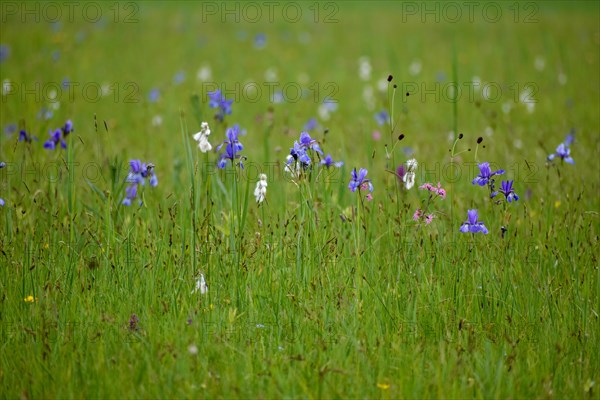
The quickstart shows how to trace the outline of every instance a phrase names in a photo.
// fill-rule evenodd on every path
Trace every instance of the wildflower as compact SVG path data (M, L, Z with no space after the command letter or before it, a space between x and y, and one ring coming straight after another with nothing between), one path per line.
M465 233L476 233L481 232L488 235L488 230L482 221L478 221L478 211L475 209L471 210L468 210L468 220L463 223L460 228L460 232Z
M254 39L254 47L258 49L261 49L265 47L266 45L266 35L263 33L257 33Z
M415 176L415 172L417 168L418 164L418 162L414 158L407 161L407 167L405 172L402 178L403 181L407 190L409 190L414 186Z
M425 221L427 225L431 223L434 217L434 214L429 214L425 217Z
M254 195L258 204L262 203L264 201L266 194L268 182L267 184L267 176L264 174L260 174L254 193Z
M290 154L287 158L286 164L289 165L294 162L298 163L297 164L297 168L301 167L308 168L312 162L312 160L309 154L309 151L313 150L319 153L319 154L323 154L322 150L321 150L317 141L311 138L307 132L302 132L299 141L295 141L293 146L290 150Z
M160 90L157 88L152 88L148 95L148 100L151 102L156 102L159 100L160 94Z
M513 188L512 188L514 180L509 180L511 181L502 181L501 185L501 189L498 191L493 192L490 197L493 198L499 193L502 193L505 197L508 202L516 201L519 200L519 196L515 193Z
M158 184L158 180L156 175L154 172L154 164L150 163L143 163L139 160L130 160L130 171L127 178L127 182L145 185L145 178L149 178L150 184L152 187L156 187Z
M547 158L548 161L552 161L555 157L559 157L563 161L574 165L574 161L570 154L570 146L574 141L574 134L570 133L567 137L564 142L562 142L556 149L556 153L550 154Z
M368 57L364 56L363 56L359 58L359 76L361 80L366 81L370 80L372 68Z
M365 178L368 172L367 169L361 168L357 174L356 168L354 168L351 173L352 177L351 181L349 183L348 188L354 193L358 187L359 190L366 190L368 189L371 193L373 190L373 186L370 180Z
M390 388L390 384L384 383L377 383L377 387L380 389L384 390L388 390Z
M225 152L220 155L220 159L218 163L218 168L225 168L226 164L226 160L231 160L233 165L236 159L240 159L239 165L242 169L243 167L241 156L237 153L243 150L243 145L239 142L238 138L239 130L239 126L240 125L236 124L232 127L227 129L226 133L227 139L221 144L217 147L217 151L219 151L223 145L226 145Z
M136 314L132 314L130 317L129 322L129 330L133 332L134 331L138 331L139 329L139 325L138 327L139 321L139 319Z
M0 63L2 63L9 57L10 53L10 47L4 44L0 44Z
M4 127L4 133L8 136L12 135L17 129L17 125L13 123L9 124Z
M211 144L208 141L208 137L211 132L209 126L207 122L201 122L201 129L198 133L194 134L193 139L198 142L198 146L201 152L205 153L211 150L212 148Z
M405 171L404 166L402 163L396 170L396 174L400 181L403 181L403 176L405 175Z
M234 100L227 100L224 95L223 96L218 88L217 90L208 93L209 99L209 107L218 109L216 115L215 113L215 118L219 121L223 121L225 115L229 115L232 113L231 106Z
M472 182L473 185L478 184L479 186L483 186L487 185L493 176L498 175L504 174L505 170L499 170L492 172L488 162L485 162L478 164L479 170L480 168L480 173Z
M309 148L319 153L319 154L323 154L323 153L319 146L318 142L314 139L313 140L307 132L302 132L300 136L300 144L306 148Z
M318 127L318 123L316 119L317 118L312 118L305 124L304 129L306 131L310 131Z
M44 143L43 147L50 150L54 150L59 143L60 143L60 145L63 149L67 147L67 145L65 141L62 137L62 131L61 129L57 129L53 132L51 131L49 132L50 138Z
M439 196L443 199L445 199L446 195L446 190L441 187L441 183L439 181L437 187L433 185L430 183L426 183L418 188L420 189L427 190Z
M32 303L36 301L36 298L34 296L30 295L24 298L24 300L25 302Z
M372 201L373 199L373 197L371 193L368 193L365 197L367 201Z
M145 178L149 179L150 186L155 187L158 185L158 179L154 171L154 164L150 163L143 163L139 160L130 160L130 171L125 181L130 184L126 189L126 196L122 203L123 205L130 206L133 200L137 197L138 189L138 185L145 186ZM139 200L139 205L141 205L143 201Z
M286 164L284 167L284 171L289 173L293 178L299 178L301 169L300 170L301 166L300 163L295 163L295 168L291 168L290 164L294 163L294 158L291 154L286 157Z
M337 110L338 106L337 101L328 97L326 97L323 101L323 103L319 106L318 111L319 116L322 120L326 120L325 121L330 119L330 113L334 112Z
M137 196L137 184L131 184L133 185L129 185L126 189L126 196L122 203L123 205L130 206L132 202ZM139 205L141 205L143 201L139 200Z
M198 292L199 291L201 295L202 294L206 294L208 291L208 287L206 283L205 278L203 274L200 274L200 276L196 282L196 283L195 287L191 294Z
M212 71L210 67L211 66L205 65L198 69L197 74L196 76L199 81L204 81L202 82L210 81L212 78Z
M336 162L334 162L330 154L328 154L325 158L320 161L321 165L323 165L328 168L332 166L338 167L338 168L342 166L344 164L342 161Z
M389 115L386 110L383 110L378 113L375 114L375 119L380 126L385 125L389 120Z
M192 345L188 346L188 352L189 354L194 356L198 354L198 347L194 344L190 344Z
M63 138L67 136L72 132L74 131L73 124L71 120L67 120L65 124L61 129L63 137Z
M38 139L30 135L25 131L27 130L20 130L19 135L18 141L24 141L28 143L31 143L33 139L37 140Z
M177 85L180 84L185 81L185 72L183 71L179 71L174 77L173 79L173 83Z
M418 220L422 217L423 213L421 209L417 209L413 215L413 220L416 221L420 221Z

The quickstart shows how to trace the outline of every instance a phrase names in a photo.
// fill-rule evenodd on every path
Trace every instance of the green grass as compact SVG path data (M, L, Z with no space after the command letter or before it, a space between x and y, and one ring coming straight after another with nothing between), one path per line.
M598 398L600 283L598 268L600 193L598 170L600 34L597 4L536 3L536 23L515 22L506 2L499 22L488 23L477 13L474 22L440 23L402 15L402 3L339 3L334 23L313 22L314 3L299 3L304 18L292 24L277 13L274 23L225 22L202 13L199 4L142 2L134 23L123 23L126 2L116 23L109 5L102 6L106 22L92 25L78 16L54 28L49 23L22 23L3 8L0 43L10 46L10 55L0 66L0 80L10 79L20 91L1 97L0 127L15 123L40 139L30 144L17 141L18 134L0 134L0 195L7 203L0 210L0 398L232 398ZM283 168L287 151L310 118L317 117L321 127L310 134L344 167L329 171L318 168L307 179L293 182ZM201 154L192 138L203 120L209 121L213 148L225 138L225 127L238 122L248 133L241 137L246 169L216 169L217 153ZM484 188L470 184L477 171L476 161L487 161L507 172L497 180L514 179L519 202L495 205ZM122 206L130 158L155 163L159 186L142 188L143 206ZM197 70L205 64L211 67L212 77L235 100L224 124L216 123L206 101L209 86L196 79ZM291 82L309 92L307 97L295 102L271 104L265 82L267 69L274 69L279 87ZM421 184L441 181L449 196L430 203L437 216L430 225L415 224L412 214L428 200ZM76 85L72 99L65 90L51 120L36 119L51 85L68 77ZM353 168L368 168L374 186L373 201L362 201L346 188ZM404 191L390 172L407 160L406 145L419 162L414 189ZM47 151L42 147L48 133L69 119L75 124L66 150ZM393 74L395 130L377 125L373 114L389 106L392 88L380 93L376 84ZM547 164L545 160L573 127L576 131L572 152L576 164ZM473 207L491 232L487 235L460 234L459 228ZM468 91L474 77L501 90L496 101ZM252 196L259 170L270 178L265 203L257 207ZM318 106L330 94L339 104L328 121L318 117ZM109 85L109 94L95 101L81 91L85 85ZM363 82L358 75L360 56L369 57L372 79ZM518 96L529 87L534 88L535 108L531 113ZM204 274L210 291L203 295L191 292L200 273ZM455 79L465 91L455 103L448 94L448 84ZM369 109L362 98L366 86L373 87L375 108ZM263 88L255 100L242 90L249 81ZM265 33L268 45L259 51L252 44L257 33ZM155 86L161 93L159 102L149 102L148 94ZM182 85L172 81L178 70L187 74ZM417 59L422 66L418 76L408 72ZM451 158L452 136L463 132ZM318 3L320 13L335 11L325 3ZM536 69L536 58L544 59L544 69ZM134 313L139 320L133 330L129 324ZM381 140L373 140L372 131L381 130ZM162 125L151 124L156 115L162 116Z

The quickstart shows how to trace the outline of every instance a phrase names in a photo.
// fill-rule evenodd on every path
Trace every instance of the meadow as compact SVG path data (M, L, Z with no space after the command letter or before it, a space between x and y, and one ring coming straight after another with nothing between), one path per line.
M600 6L595 2L144 2L2 2L0 35L0 337L0 398L600 398L599 256L600 213Z

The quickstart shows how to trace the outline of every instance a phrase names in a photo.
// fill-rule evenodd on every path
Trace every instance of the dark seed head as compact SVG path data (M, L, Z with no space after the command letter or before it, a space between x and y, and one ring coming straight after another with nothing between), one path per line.
M400 142L403 138L404 140L405 135L404 134L400 134L398 138L398 139Z
M394 84L393 87L395 90L397 88L397 84Z
M478 144L482 143L483 139L482 137L478 137L477 141L477 145Z
M458 137L458 139L462 139L463 138L463 134L461 132Z
M388 75L387 81L390 82L393 80L393 76L392 75Z

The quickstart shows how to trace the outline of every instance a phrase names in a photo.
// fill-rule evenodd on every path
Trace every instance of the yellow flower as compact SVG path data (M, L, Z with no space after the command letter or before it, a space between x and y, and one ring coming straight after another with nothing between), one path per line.
M388 390L390 388L390 384L382 383L377 383L377 387L383 390Z
M555 200L554 206L555 208L559 208L561 204L561 203L558 199L556 202Z
M25 302L33 303L36 299L31 295L30 295L25 298L24 299Z

